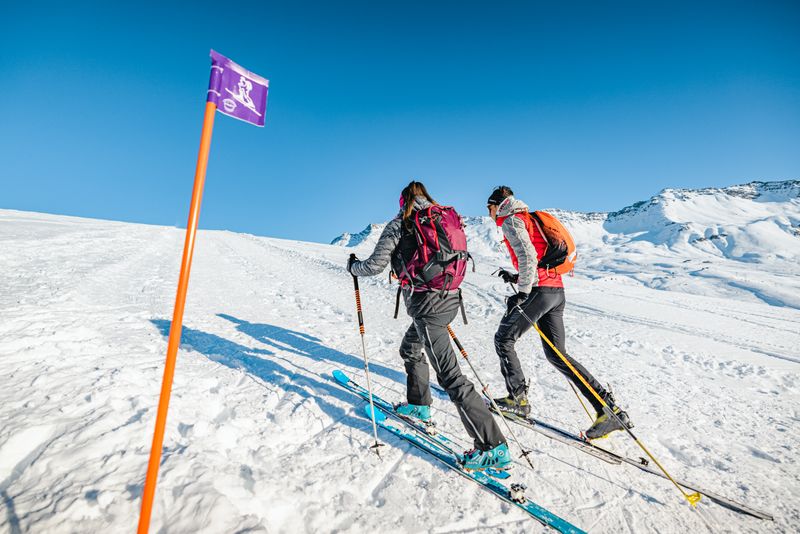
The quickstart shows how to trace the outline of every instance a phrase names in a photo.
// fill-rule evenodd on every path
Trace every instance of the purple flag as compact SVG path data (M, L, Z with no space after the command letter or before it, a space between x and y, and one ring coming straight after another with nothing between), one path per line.
M268 80L246 70L236 63L211 49L212 66L207 101L215 103L219 112L258 126L264 126L268 88Z

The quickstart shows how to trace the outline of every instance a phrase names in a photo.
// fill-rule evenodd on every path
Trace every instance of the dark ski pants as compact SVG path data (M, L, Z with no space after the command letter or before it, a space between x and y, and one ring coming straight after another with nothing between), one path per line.
M475 447L486 451L506 441L495 420L471 382L462 374L456 354L452 347L447 327L459 311L459 297L457 293L445 294L443 298L439 292L420 292L405 295L407 310L413 321L402 340L400 354L404 362L407 375L407 398L409 403L419 405L431 405L429 378L429 367L423 352L423 347L435 371L438 383L445 390L456 407L465 429L473 440Z
M606 390L582 365L568 355L565 348L565 332L563 320L563 313L565 305L565 294L563 288L545 288L534 288L530 295L521 306L528 318L538 324L539 328L605 401L607 394ZM495 335L495 348L500 359L502 372L508 393L513 396L524 395L526 390L526 383L519 359L515 350L515 344L522 335L533 327L515 306L505 314ZM595 409L598 414L602 414L602 405L546 342L542 339L542 343L547 360L572 382Z

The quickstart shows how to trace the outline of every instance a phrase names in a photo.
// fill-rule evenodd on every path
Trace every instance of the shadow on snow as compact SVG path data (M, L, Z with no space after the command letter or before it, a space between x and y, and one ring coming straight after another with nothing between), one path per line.
M353 417L340 407L330 403L326 399L334 398L351 403L355 400L353 395L335 385L331 377L324 376L295 364L270 350L247 347L216 335L183 326L181 338L181 347L201 354L213 361L233 369L239 369L262 381L279 387L287 393L293 393L304 399L310 399L335 422L341 422L371 435L369 422L365 418ZM171 322L163 319L152 319L151 321L165 338L168 338ZM315 376L309 376L283 366L279 361L280 359L295 368Z
M268 324L251 323L223 313L217 315L235 324L237 330L268 346L284 351L310 358L319 361L323 360L343 366L358 369L364 369L363 358L347 354L323 345L320 339L311 335ZM399 384L406 385L406 373L370 361L370 373L382 376ZM398 364L402 363L398 355Z
M182 331L181 344L183 348L199 352L211 360L234 369L239 369L267 383L276 385L285 391L294 393L303 398L312 400L336 423L340 422L363 432L371 437L371 425L367 419L349 415L345 410L325 400L331 397L360 407L364 403L359 397L335 385L332 377L322 375L280 355L272 350L247 347L213 334L185 327ZM323 359L336 363L360 368L361 360L325 346L316 337L271 325L250 323L225 314L219 316L236 324L238 330L273 348L318 360ZM547 454L554 459L641 496L650 502L661 502L651 496L626 487ZM369 365L371 370L388 378L404 382L405 377L400 373L382 366ZM448 470L426 454L406 443L406 451L431 463L443 471ZM153 323L165 338L169 337L170 320L152 319ZM306 374L301 374L286 368L278 361L282 361Z

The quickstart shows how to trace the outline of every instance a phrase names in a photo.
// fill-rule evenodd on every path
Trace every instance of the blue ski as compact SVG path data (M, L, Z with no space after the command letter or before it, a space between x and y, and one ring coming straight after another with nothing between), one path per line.
M458 457L435 446L429 440L421 439L416 433L412 433L389 423L386 412L379 407L375 411L375 420L378 426L407 441L419 449L428 453L445 465L463 476L479 484L502 500L521 509L544 525L563 533L575 534L586 533L584 531L535 503L527 499L524 495L525 486L518 484L512 484L508 486L481 471L470 471L463 469ZM365 416L371 417L371 406L365 405Z
M432 433L433 428L415 420L406 418L396 413L394 405L373 393L372 397L374 405L384 411L390 416L415 430L421 437L440 449L455 456L460 458L459 446L441 432ZM369 402L369 391L352 380L341 370L336 370L332 372L334 378L341 386ZM486 474L499 479L507 479L511 476L507 471L488 469Z

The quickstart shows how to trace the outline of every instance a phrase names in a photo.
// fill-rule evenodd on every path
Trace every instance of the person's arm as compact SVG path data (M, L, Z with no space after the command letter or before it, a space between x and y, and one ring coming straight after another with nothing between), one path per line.
M390 262L392 254L400 241L401 233L401 219L395 218L387 224L377 242L374 250L368 258L362 261L356 261L352 263L350 270L351 274L359 277L376 275L381 273Z
M538 261L537 254L524 222L518 217L512 215L506 218L502 225L503 233L517 256L519 274L518 285L518 292L529 294L534 286L538 286Z

